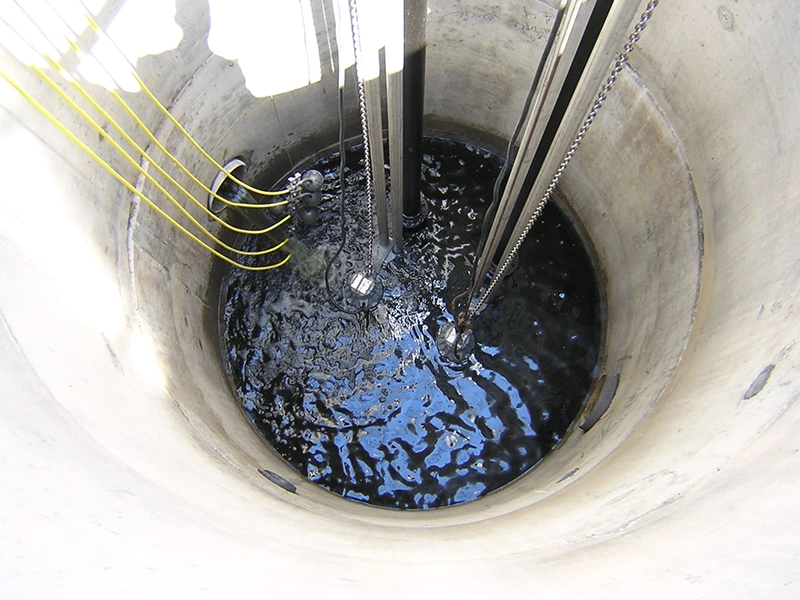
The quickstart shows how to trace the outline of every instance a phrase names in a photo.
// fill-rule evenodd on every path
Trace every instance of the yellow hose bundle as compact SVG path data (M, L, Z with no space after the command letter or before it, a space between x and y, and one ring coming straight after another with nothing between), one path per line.
M158 206L154 201L128 181L71 131L6 72L0 70L0 76L22 95L33 107L114 178L188 238L228 264L248 271L264 271L280 267L291 259L291 253L276 264L258 266L246 265L230 258L196 236ZM0 17L0 21L26 45L36 53L76 90L79 95L141 156L163 177L209 217L235 233L257 235L271 232L289 220L289 214L273 225L259 230L251 230L234 227L216 215L169 174L141 148L124 129L76 79L51 57L39 51L19 34L6 20ZM115 140L46 73L38 66L28 65L49 87L105 140L150 183L176 207L186 218L206 236L225 250L243 256L261 256L277 251L287 243L288 239L266 250L249 252L233 248L212 234L128 152ZM214 198L228 206L251 209L264 209L288 204L285 200L261 204L234 202L220 196L203 183L163 146L115 89L110 89L109 93L154 145L194 183ZM197 143L147 87L126 59L133 75L145 94L201 154L207 160L236 184L249 192L263 196L280 196L292 192L291 188L278 191L259 190L242 182L227 171ZM112 44L123 57L122 53L87 13L86 19L93 30ZM93 58L113 80L111 73L96 58L82 53L72 40L66 38L70 48L77 54ZM32 17L17 3L19 7L43 35L47 37ZM77 38L76 34L57 11L53 11Z

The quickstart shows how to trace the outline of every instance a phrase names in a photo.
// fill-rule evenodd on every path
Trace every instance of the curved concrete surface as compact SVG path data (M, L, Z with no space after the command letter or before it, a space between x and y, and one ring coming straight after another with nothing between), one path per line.
M586 434L578 430L522 481L470 505L411 515L346 502L304 481L264 446L239 413L220 363L216 334L216 298L221 268L156 217L73 146L5 84L0 87L0 144L5 186L0 223L0 450L3 465L0 523L0 595L11 598L66 597L473 597L796 597L800 591L800 472L798 347L800 132L799 17L792 1L662 1L604 109L562 180L562 192L593 242L608 296L608 325L603 372L621 377L610 411ZM208 49L215 16L203 0L178 1L174 20L184 33L176 48L140 58L137 67L156 93L219 160L245 155L255 172L285 173L296 160L332 143L335 135L335 88L326 35L333 12L329 2L300 3L313 15L321 74L306 85L264 98L251 96L238 62ZM502 0L489 7L446 0L430 0L427 103L432 133L448 129L491 147L508 135L521 105L551 9L547 4ZM1 63L135 183L137 174L47 94L36 78L5 54ZM209 182L214 173L138 93L129 99L172 150ZM289 493L257 473L268 468L298 486ZM122 2L104 6L97 17L109 22Z

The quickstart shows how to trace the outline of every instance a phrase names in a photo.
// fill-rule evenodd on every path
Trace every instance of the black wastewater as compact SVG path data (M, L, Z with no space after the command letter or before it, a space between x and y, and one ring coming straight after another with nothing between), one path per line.
M265 272L232 271L223 285L221 315L223 352L240 403L251 424L277 453L307 479L340 496L376 506L403 509L433 509L472 501L512 482L532 468L564 438L583 405L596 371L602 326L602 301L591 259L573 225L555 203L549 203L521 249L517 268L505 278L491 304L473 320L476 348L467 362L455 366L440 356L435 339L440 328L453 320L451 299L467 289L483 222L503 160L481 148L439 139L425 140L422 192L431 209L426 225L406 235L403 255L386 261L378 273L385 289L382 303L370 315L341 313L330 300L324 281L325 262L334 255L341 239L337 151L310 165L325 175L321 219L311 227L295 219L289 233L313 253L310 259ZM355 270L365 253L368 218L361 148L346 151L346 246L331 271L334 294L340 296L345 273ZM251 243L250 250L273 244L269 240Z

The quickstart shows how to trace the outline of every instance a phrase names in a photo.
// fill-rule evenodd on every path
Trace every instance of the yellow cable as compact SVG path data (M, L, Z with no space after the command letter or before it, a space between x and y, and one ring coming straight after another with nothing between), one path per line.
M288 216L277 223L261 230L250 230L234 227L216 215L172 177L144 151L101 105L88 93L85 88L54 60L45 54L41 56L68 82L72 85L83 98L110 123L113 128L142 156L163 176L174 185L189 199L213 219L228 229L237 233L255 235L260 235L272 231L287 221Z
M285 241L280 245L261 251L253 252L238 250L220 240L210 232L194 217L129 154L98 124L79 106L46 74L38 66L30 66L32 70L55 91L61 96L63 100L81 116L93 129L113 146L115 150L166 197L170 200L181 213L194 225L215 242L230 252L246 256L261 256L273 252L282 246ZM283 221L288 220L289 214Z
M224 255L198 238L165 212L143 193L137 189L90 148L6 73L0 69L0 76L19 92L23 97L47 119L74 143L128 190L146 203L158 214L165 219L182 233L215 256L236 267L250 271L264 271L274 269L286 264L291 257L291 253L279 262L274 264L261 266L250 266L239 263ZM277 247L283 246L289 240L286 240Z
M241 181L233 175L225 170L214 158L203 149L177 120L172 115L155 96L136 72L134 67L121 51L116 44L99 26L87 11L85 16L91 27L97 35L105 38L116 48L119 53L128 63L131 69L131 73L144 92L159 109L200 153L213 165L220 171L237 184L252 193L265 196L279 196L287 193L291 190L286 189L278 191L267 191L252 187Z
M196 184L227 206L251 209L279 207L287 205L288 201L259 204L234 202L222 197L210 189L193 174L171 153L167 150L124 100L116 90L110 90L110 93L126 112L145 133L152 143L186 175ZM234 178L229 176L233 182L239 181Z
M109 92L163 154L197 185L207 193L220 202L228 206L250 209L260 209L284 206L289 203L285 200L277 202L260 204L235 202L227 199L214 192L202 182L192 173L171 153L164 147L124 100L114 89L109 90ZM46 39L50 41L45 33L34 19L18 1L14 0L17 5ZM46 0L49 7L77 39L78 34L53 6ZM90 55L115 84L119 85L112 73L94 55ZM73 51L79 56L83 54L77 45L65 35L64 39ZM43 57L57 70L71 76L63 67L46 56ZM102 33L124 58L131 68L134 76L133 67L116 45L103 31ZM38 53L10 24L6 23L9 28L35 52ZM248 233L256 235L270 231L270 229L258 231L245 231L228 228L239 233ZM203 205L198 203L214 219L226 226L226 222L220 219ZM280 194L286 193L291 190L283 190ZM232 178L233 181L238 182L237 178ZM195 197L190 196L196 202ZM146 157L145 153L141 154Z
M112 89L108 92L143 131L151 142L173 163L188 177L203 190L214 198L227 206L250 209L263 209L284 206L288 205L288 201L284 200L268 203L245 203L228 200L212 190L184 166L182 162L165 147L125 101L117 91ZM68 39L67 41L76 54L81 54L80 49ZM95 58L98 65L114 80L113 75ZM212 218L221 222L213 213L201 205ZM63 70L60 64L50 62L55 69ZM260 232L254 231L248 233L257 234ZM232 181L238 181L234 177Z

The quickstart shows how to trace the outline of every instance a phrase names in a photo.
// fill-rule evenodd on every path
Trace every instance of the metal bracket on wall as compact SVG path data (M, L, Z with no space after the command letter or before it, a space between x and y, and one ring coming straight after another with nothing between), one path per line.
M608 409L617 390L619 382L619 372L615 375L610 377L606 375L602 376L595 389L599 389L599 394L580 427L582 431L587 432L595 425Z

